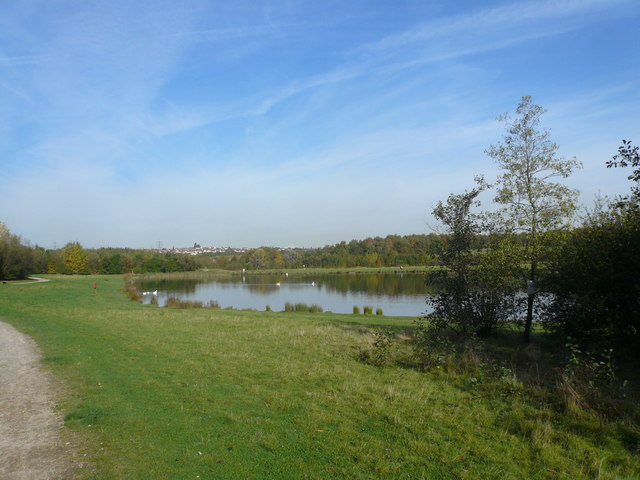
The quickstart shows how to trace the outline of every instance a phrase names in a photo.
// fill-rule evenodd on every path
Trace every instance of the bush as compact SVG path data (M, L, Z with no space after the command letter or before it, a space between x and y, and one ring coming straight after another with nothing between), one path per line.
M130 276L126 275L124 279L125 280L125 284L122 290L129 299L138 302L142 299L141 298L140 293L134 284Z
M272 309L270 305L266 305L265 311L270 312L272 311Z
M365 316L366 315L372 315L373 313L373 307L371 306L366 306L366 304L363 308Z
M22 239L18 236L10 233L8 229L4 223L0 222L0 280L15 280L24 279L35 270L35 250L27 245L23 244Z
M383 366L388 364L391 360L391 348L393 344L393 332L386 330L374 332L374 337L370 348L362 350L358 356L360 360L366 363L377 366Z
M354 306L353 309L353 314L355 315L359 315L360 313L360 308L358 306Z
M380 315L381 316L383 315L383 311L382 308L377 308L376 311L376 315Z
M553 295L553 300L547 310L547 325L563 337L570 336L581 350L607 350L612 348L617 355L636 352L640 345L640 274L640 212L632 208L627 211L615 212L598 224L576 229L567 238L550 265L547 288Z

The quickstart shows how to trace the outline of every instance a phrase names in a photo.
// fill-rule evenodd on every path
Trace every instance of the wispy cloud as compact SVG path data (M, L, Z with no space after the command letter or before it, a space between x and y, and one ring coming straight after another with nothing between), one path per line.
M610 10L613 6L628 4L629 0L548 0L546 1L520 2L463 14L455 15L423 23L416 27L398 34L390 35L380 40L356 48L353 52L361 54L373 54L390 53L409 46L423 43L430 40L446 37L454 38L458 35L468 38L482 33L494 35L502 33L506 30L514 32L521 32L523 27L537 24L545 28L550 36L557 32L544 26L550 21L560 21L576 27L577 16L585 13L592 14L605 10Z
M446 16L413 16L405 3L383 2L365 13L348 2L325 4L296 2L255 6L252 2L145 2L87 2L48 9L0 7L0 89L0 188L4 198L23 197L23 202L0 202L0 219L17 232L48 247L74 239L92 245L150 246L160 240L165 244L216 243L243 245L278 244L315 245L371 235L423 231L429 207L450 193L465 189L475 173L496 174L483 149L499 140L502 130L494 116L514 108L520 95L529 94L550 111L545 120L567 156L577 155L588 166L578 182L592 190L600 180L599 163L634 119L639 91L633 65L640 55L621 27L640 16L640 8L625 0L513 1L494 8L473 1L468 9L453 1ZM612 32L591 52L594 40L588 35L562 35L586 29ZM605 185L604 192L615 191L623 176ZM563 61L545 58L561 49ZM528 62L536 62L536 71L522 72ZM629 62L623 61L622 42Z

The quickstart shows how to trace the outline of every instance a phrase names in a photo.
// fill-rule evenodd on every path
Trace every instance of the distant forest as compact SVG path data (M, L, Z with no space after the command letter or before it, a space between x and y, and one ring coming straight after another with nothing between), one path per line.
M351 241L312 249L284 249L264 246L241 253L193 255L124 248L85 249L77 242L72 242L59 249L45 249L39 246L31 247L18 236L11 234L3 223L0 232L0 280L22 279L31 274L45 273L72 274L113 274L191 271L200 269L255 270L265 269L378 267L431 265L436 261L437 253L447 241L447 236L437 234L377 237ZM484 236L478 236L475 247L481 250L487 241Z

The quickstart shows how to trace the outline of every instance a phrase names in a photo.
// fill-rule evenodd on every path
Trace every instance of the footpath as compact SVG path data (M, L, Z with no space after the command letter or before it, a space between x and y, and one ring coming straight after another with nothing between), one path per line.
M0 480L65 480L74 478L72 446L63 444L59 434L63 423L61 415L55 409L55 385L50 375L40 367L40 353L34 341L8 324L0 321Z

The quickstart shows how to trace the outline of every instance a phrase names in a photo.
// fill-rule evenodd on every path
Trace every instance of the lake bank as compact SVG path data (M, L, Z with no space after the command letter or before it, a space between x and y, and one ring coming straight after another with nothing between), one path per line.
M96 463L96 478L302 478L444 478L628 478L640 473L640 461L625 448L622 436L602 422L596 434L591 434L591 423L550 410L525 391L503 395L503 390L492 392L481 389L482 378L473 382L397 366L375 367L358 360L358 353L372 344L372 331L380 327L411 328L411 320L388 317L215 310L185 310L161 309L129 301L122 295L122 276L57 277L47 276L52 282L0 289L0 317L35 338L43 352L45 364L69 386L70 393L61 405L67 428L83 436L86 454Z

